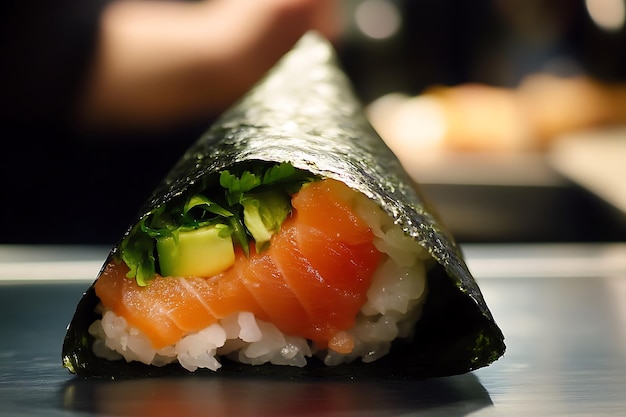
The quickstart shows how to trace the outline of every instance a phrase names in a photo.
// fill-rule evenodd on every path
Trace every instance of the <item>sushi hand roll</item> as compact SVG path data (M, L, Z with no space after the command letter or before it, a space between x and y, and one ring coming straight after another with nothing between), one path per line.
M339 69L332 47L315 33L309 33L253 89L219 119L174 166L105 261L100 274L82 298L67 331L62 351L64 367L83 377L113 378L194 372L335 377L381 376L414 378L458 374L489 365L504 353L503 335L496 324L452 237L447 234L426 206L414 183L367 121L344 73Z

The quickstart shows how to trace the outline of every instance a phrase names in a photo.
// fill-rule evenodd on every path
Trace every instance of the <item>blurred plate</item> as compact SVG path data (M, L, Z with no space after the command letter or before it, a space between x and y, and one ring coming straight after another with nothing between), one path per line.
M552 165L556 170L595 194L626 214L626 127L615 127L615 128L572 133L561 137L556 140L551 150L549 159Z

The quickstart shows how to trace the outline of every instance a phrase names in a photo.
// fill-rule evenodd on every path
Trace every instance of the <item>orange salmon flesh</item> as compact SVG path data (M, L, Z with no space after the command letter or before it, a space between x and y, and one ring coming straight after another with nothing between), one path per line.
M134 280L126 277L128 269L124 263L111 262L105 268L95 284L95 291L104 307L125 318L129 325L142 331L157 349L174 344L184 336L201 330L234 313L245 311L253 313L257 319L272 323L286 335L303 337L312 341L321 349L333 346L332 339L341 340L342 332L351 328L360 309L366 301L373 274L383 256L374 246L372 230L355 214L351 201L356 193L341 182L327 179L308 184L292 197L292 212L282 225L280 231L272 236L269 249L257 254L252 244L249 258L238 247L234 265L220 274L210 277L163 277L158 275L145 287L138 286ZM339 341L336 350L350 350L349 343Z

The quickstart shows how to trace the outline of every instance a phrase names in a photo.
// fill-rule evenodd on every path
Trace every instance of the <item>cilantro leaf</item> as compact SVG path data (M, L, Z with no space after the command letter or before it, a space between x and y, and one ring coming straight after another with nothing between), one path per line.
M180 232L198 229L211 225L220 227L220 236L231 236L234 244L239 245L247 256L249 256L250 238L254 239L258 251L267 247L270 237L279 230L281 225L291 210L290 197L300 189L304 183L314 181L316 177L305 171L297 169L288 162L270 165L264 164L255 166L255 171L247 170L245 165L233 171L225 170L219 174L219 186L208 189L201 189L184 201L178 199L156 208L139 222L124 239L120 246L121 258L129 268L128 277L136 279L139 285L147 285L156 273L158 261L155 257L157 239L172 237L177 243Z

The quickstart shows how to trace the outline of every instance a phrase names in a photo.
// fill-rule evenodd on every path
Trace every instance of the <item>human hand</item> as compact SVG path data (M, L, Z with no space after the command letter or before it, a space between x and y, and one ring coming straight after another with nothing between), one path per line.
M217 0L194 2L119 0L108 7L102 19L101 36L92 70L84 89L77 115L78 123L89 128L100 128L104 126L145 129L161 128L202 118L219 113L244 93L269 70L278 59L307 31L316 30L332 40L340 31L335 1L329 0Z

